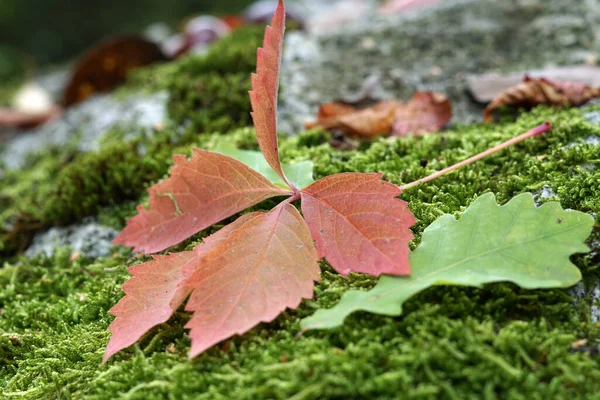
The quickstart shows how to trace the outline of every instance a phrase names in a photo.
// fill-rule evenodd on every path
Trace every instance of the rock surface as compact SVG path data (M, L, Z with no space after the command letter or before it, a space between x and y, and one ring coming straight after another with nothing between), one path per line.
M87 219L80 224L73 225L68 227L54 227L44 232L38 233L34 238L32 243L25 252L26 256L32 257L42 253L51 256L57 247L71 247L74 251L85 255L91 258L106 257L110 254L112 246L111 242L118 233L118 232L110 228L103 226L92 220Z
M159 92L151 95L141 94L131 95L125 98L119 98L111 94L98 95L79 105L70 108L60 120L50 122L36 129L26 132L20 133L5 143L4 147L0 154L0 160L8 169L23 167L28 155L41 151L51 146L64 146L76 139L78 148L83 151L89 151L98 149L100 139L107 131L116 126L129 129L130 137L144 132L144 128L151 128L164 122L166 118L166 103L168 97L166 93Z

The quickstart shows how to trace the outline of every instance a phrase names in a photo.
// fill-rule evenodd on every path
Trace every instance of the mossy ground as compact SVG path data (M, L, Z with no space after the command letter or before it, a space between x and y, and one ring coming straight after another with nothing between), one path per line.
M128 277L126 267L146 260L118 247L108 259L71 258L70 249L59 249L53 257L24 258L15 254L14 229L18 221L45 226L75 222L85 215L96 215L104 223L120 228L135 211L135 204L146 201L145 187L167 175L171 153L189 154L192 146L211 149L216 142L230 142L244 148L257 148L252 128L233 129L248 124L246 118L225 115L225 108L208 118L195 119L195 115L215 111L193 84L180 90L188 98L200 96L179 111L172 107L173 122L151 136L124 143L119 129L109 133L99 153L78 154L68 149L55 149L34 157L24 171L8 171L0 183L0 224L4 226L4 266L0 271L0 388L5 398L173 399L346 398L475 399L557 399L600 398L600 359L595 356L600 332L590 319L591 298L575 303L565 290L526 291L509 284L491 284L482 289L442 287L427 290L405 303L403 316L392 318L356 312L342 327L329 331L314 331L296 339L300 320L318 308L332 306L348 288L371 288L376 279L356 274L344 279L323 262L323 280L316 287L315 298L240 337L229 339L193 360L186 359L190 343L183 328L188 316L181 310L169 322L152 330L143 341L118 354L105 367L99 363L109 337L110 309L122 295L120 287ZM385 179L397 184L413 181L550 120L554 127L551 133L528 141L433 182L403 192L418 220L413 229L416 247L424 228L443 213L460 213L478 195L492 190L502 203L519 193L551 186L563 207L594 214L600 224L600 147L585 143L584 138L600 134L600 128L584 120L582 110L553 110L540 107L510 123L458 127L442 134L365 143L359 151L343 152L330 148L326 132L314 131L281 141L282 160L287 163L310 159L315 163L315 178L346 171L383 172ZM597 252L573 257L588 282L597 279L600 261ZM186 81L164 81L159 86L175 93ZM221 134L209 123L218 113L226 123ZM208 230L175 247L174 251L192 247ZM217 67L201 67L206 60L197 62L199 81ZM251 65L220 72L225 76L246 72ZM573 351L572 342L587 338L589 346ZM183 68L184 63L160 67L174 71ZM596 227L589 243L600 240L600 232ZM268 201L255 208L266 209L273 203ZM143 82L152 77L152 70L147 70Z

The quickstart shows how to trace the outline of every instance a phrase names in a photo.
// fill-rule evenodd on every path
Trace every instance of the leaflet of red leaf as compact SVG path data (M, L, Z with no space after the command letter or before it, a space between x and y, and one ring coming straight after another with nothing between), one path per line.
M437 132L447 124L452 118L452 106L448 97L440 93L434 92L416 92L408 103L398 103L396 108L395 121L393 125L392 132L393 136L399 136L406 135L410 133L426 133Z
M136 247L133 251L142 251L149 253L161 251L218 222L259 202L271 197L289 194L289 191L276 187L264 177L244 164L228 156L202 150L194 149L190 160L180 155L174 156L175 165L171 169L171 176L150 188L149 210L138 205L138 214L129 220L124 230L114 239L113 243Z
M197 263L189 263L184 266L182 272L185 279L180 284L180 286L188 286L189 288L188 280L196 271L200 265L200 260L207 254L217 247L226 240L228 239L231 234L239 229L250 220L262 214L263 213L257 212L249 213L239 217L235 221L224 227L214 234L204 238L202 243L194 247L193 251L194 251L199 262Z
M273 17L271 26L267 26L265 33L263 48L259 48L257 52L257 73L252 75L252 90L250 94L253 121L256 129L256 134L259 145L268 163L284 180L288 182L282 170L279 157L277 135L277 104L279 80L279 73L285 26L285 11L283 1L280 0L276 11Z
M189 280L189 284L194 290L186 306L186 310L193 311L193 316L186 326L190 331L192 342L190 357L194 357L215 344L231 336L244 333L259 323L271 321L287 308L296 308L303 298L312 298L314 281L319 280L318 257L308 227L296 209L288 203L283 203L269 212L252 218L236 231L224 242L202 258L201 266Z
M125 295L109 312L117 317L108 328L113 333L103 356L103 364L115 353L133 344L154 326L166 322L190 293L190 289L179 286L183 278L182 269L188 263L197 262L196 253L189 251L172 254L167 256L155 256L153 261L133 266L128 271L134 276L123 284L122 289Z
M582 83L574 82L555 81L544 78L536 79L525 76L523 82L519 84L507 89L495 98L486 108L484 112L484 120L487 122L493 122L493 112L500 107L507 106L531 108L541 104L556 107L581 106L596 97L600 97L600 87L593 87Z
M112 355L136 342L149 330L159 324L166 322L192 291L186 281L199 268L201 258L227 239L231 234L260 213L250 213L242 216L232 223L226 226L214 234L204 239L202 243L195 247L193 252L187 252L177 253L166 256L155 256L153 261L131 267L129 271L134 276L121 287L126 294L109 312L117 317L111 324L109 329L113 334L105 352L103 363L107 361Z
M317 248L320 257L325 257L334 269L344 276L352 272L360 272L377 276L381 274L406 275L410 273L408 256L409 252L408 242L414 237L409 229L415 222L415 218L407 207L407 203L397 198L400 194L400 190L397 186L381 180L381 174L344 173L329 176L316 182L302 191L302 210Z

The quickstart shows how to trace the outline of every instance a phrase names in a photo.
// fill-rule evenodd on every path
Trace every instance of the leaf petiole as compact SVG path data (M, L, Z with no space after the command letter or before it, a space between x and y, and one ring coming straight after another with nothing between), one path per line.
M460 162L430 175L426 177L404 185L398 186L402 191L420 184L429 182L435 179L452 172L462 167L480 160L486 157L518 143L531 137L540 135L547 132L551 129L551 123L547 121L542 124L516 137L504 142L485 151Z

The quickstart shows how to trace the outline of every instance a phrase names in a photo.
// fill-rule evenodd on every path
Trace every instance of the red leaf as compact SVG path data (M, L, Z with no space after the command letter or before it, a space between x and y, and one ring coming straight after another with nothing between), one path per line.
M381 180L381 174L344 173L330 176L316 182L302 191L302 209L320 256L325 257L334 269L344 276L353 271L366 273L377 276L381 274L406 275L410 272L408 257L409 250L408 243L413 237L409 229L415 222L415 218L407 207L407 203L397 198L400 194L400 189L394 185Z
M195 247L193 252L185 252L177 253L166 256L155 256L153 261L131 267L128 271L134 276L123 285L122 289L126 295L109 312L117 317L111 324L109 329L112 333L111 339L104 354L103 363L107 361L112 355L134 343L154 326L166 322L172 314L182 303L192 290L187 284L187 280L198 268L203 255L215 248L228 238L235 231L260 213L251 213L242 216L232 223L226 226L214 234L204 239L203 243Z
M113 354L133 344L152 327L167 321L190 293L190 289L178 286L183 278L182 270L185 264L197 262L195 252L181 252L165 256L155 256L153 261L133 266L127 270L134 276L124 283L122 289L126 294L109 312L117 317L111 324L109 329L112 333L111 339L105 351L103 363L107 361Z
M194 247L193 251L195 252L198 262L193 264L191 263L186 264L182 271L183 271L183 275L186 280L181 282L181 286L189 286L187 280L189 278L196 272L200 265L200 260L207 254L226 240L227 240L232 233L236 231L244 225L250 220L257 216L263 214L259 212L255 212L242 215L233 222L227 225L214 234L204 238L202 243Z
M278 188L261 175L244 164L227 156L198 149L194 149L192 158L188 161L185 156L174 156L175 165L171 169L171 176L149 189L150 197L150 209L138 205L138 214L129 220L125 229L114 239L113 243L136 247L133 251L142 251L152 253L163 250L181 241L223 219L243 210L268 198L281 195L288 195L289 191Z
M252 75L252 90L250 94L253 121L256 129L256 134L259 145L269 165L292 187L283 173L279 157L277 137L277 122L276 117L279 80L279 73L285 26L285 11L283 1L279 0L279 4L273 17L271 26L266 28L263 47L257 50L257 73Z
M251 218L225 241L202 258L201 266L189 280L189 284L194 290L185 308L195 313L186 326L191 332L192 346L189 357L194 357L215 344L235 334L242 334L261 322L270 322L286 308L294 308L298 306L302 298L312 298L314 281L319 280L319 270L316 251L306 224L296 209L288 203L282 203L270 212Z

